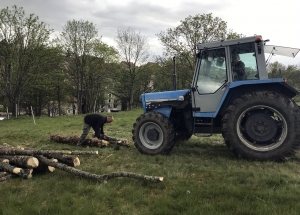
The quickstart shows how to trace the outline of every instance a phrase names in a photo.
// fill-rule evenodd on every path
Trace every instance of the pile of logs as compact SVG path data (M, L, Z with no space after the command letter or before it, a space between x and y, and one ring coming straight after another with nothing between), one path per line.
M121 146L125 146L130 147L128 139L111 137L105 135L101 135L100 138L101 139L93 138L91 139L87 138L84 140L83 145L85 146L94 147L92 146L99 147L106 147L110 145L111 144L115 144L115 143ZM78 135L70 136L64 136L56 134L51 134L50 136L50 140L59 143L63 143L67 144L76 145L80 137Z
M56 168L76 175L84 178L91 179L102 182L115 177L127 177L154 182L159 182L163 181L163 177L151 176L137 174L133 173L123 172L117 172L108 174L100 175L95 174L83 171L76 168L80 165L80 159L75 155L97 155L99 151L79 151L57 150L36 150L32 149L16 148L7 145L5 146L0 146L0 182L5 180L14 176L18 176L26 179L30 179L35 172L53 172Z

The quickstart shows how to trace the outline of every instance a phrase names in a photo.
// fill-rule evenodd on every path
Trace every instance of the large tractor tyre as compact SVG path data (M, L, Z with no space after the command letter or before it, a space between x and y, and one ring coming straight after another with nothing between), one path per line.
M132 138L134 142L134 144L141 153L151 155L162 154L166 154L170 152L174 145L175 138L175 132L172 124L168 118L161 113L153 112L149 112L139 116L136 121L133 125L132 134L133 134Z
M234 100L232 104L226 109L222 119L222 132L226 145L239 157L253 160L266 161L284 161L294 156L299 149L300 145L300 115L297 105L290 99L282 94L270 91L256 91L251 93L247 93Z

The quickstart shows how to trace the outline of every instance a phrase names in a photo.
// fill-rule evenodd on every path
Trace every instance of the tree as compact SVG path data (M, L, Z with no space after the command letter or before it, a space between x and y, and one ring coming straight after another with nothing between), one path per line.
M113 48L103 43L98 42L97 46L95 43L95 48L93 52L93 56L88 56L87 59L86 77L85 81L85 97L87 101L86 104L86 109L94 112L100 109L105 102L106 96L110 90L109 85L111 82L110 78L110 74L114 72L115 68L114 64L115 64L117 57L117 51Z
M134 97L140 92L141 86L146 86L150 81L150 79L145 80L145 75L149 75L146 71L147 67L142 65L146 64L149 57L149 48L148 39L139 32L134 29L129 27L127 30L117 30L117 37L115 38L120 56L122 62L120 66L120 70L115 73L115 80L114 94L122 100L123 109L132 109L134 102Z
M31 80L30 85L24 95L24 101L28 108L33 107L35 115L40 116L44 108L48 106L49 102L57 101L58 105L59 115L61 115L60 108L61 101L64 100L66 89L69 86L65 79L65 75L62 71L62 63L64 59L60 47L50 47L41 48L38 54L39 58L33 63L36 65L35 69L28 74Z
M286 69L286 66L282 64L277 61L273 62L275 63L271 63L267 66L267 70L270 78L275 78L282 77L283 74Z
M24 94L30 85L31 79L30 72L35 70L38 65L34 63L39 60L41 61L39 53L42 48L46 46L49 39L49 36L52 31L51 29L47 29L45 22L40 22L38 17L31 14L27 17L25 16L25 12L22 7L13 6L11 11L8 7L0 11L0 52L1 60L0 81L0 87L4 96L8 98L13 117L17 115L17 110L16 106L18 106Z
M269 78L285 78L287 83L299 90L300 90L300 77L299 75L300 71L300 67L295 65L291 65L285 66L285 65L280 63L277 61L274 62L269 64L267 68ZM296 101L300 101L300 97L298 94L295 98Z
M153 85L152 91L158 91L156 92L173 90L173 82L174 66L174 62L172 58L165 58L161 56L156 56L156 60L155 58L156 64L151 68L152 70L152 77ZM179 88L181 87L180 85Z
M66 72L68 73L69 77L73 84L76 89L76 93L75 97L77 98L78 113L85 113L84 107L85 103L84 92L84 79L86 63L86 57L89 53L94 39L98 36L98 32L96 29L94 24L87 21L82 20L78 21L73 20L67 22L67 24L63 27L63 31L60 36L60 41L65 50L67 57Z
M106 80L107 64L116 59L116 51L114 48L107 45L101 41L101 37L98 36L98 32L94 24L84 20L77 21L73 20L68 22L64 27L59 39L60 44L63 46L66 54L66 58L65 69L72 84L73 85L78 107L78 113L83 113L95 111L102 93L106 84L105 81Z
M230 39L242 37L244 35L233 32L231 29L227 29L227 23L218 17L213 17L211 13L207 14L198 14L194 16L189 16L183 20L181 20L179 25L174 28L170 28L157 34L158 37L164 47L166 51L164 55L165 60L170 61L173 56L176 56L177 67L178 75L178 79L182 86L187 86L191 82L195 65L196 60L197 46L200 43L204 43L223 39L227 38Z

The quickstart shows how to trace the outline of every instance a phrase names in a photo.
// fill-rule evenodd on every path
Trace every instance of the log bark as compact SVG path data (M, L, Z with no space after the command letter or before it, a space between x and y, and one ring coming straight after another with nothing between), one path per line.
M63 143L71 145L76 145L80 138L80 137L76 135L74 136L63 136L55 134L51 134L50 136L50 140L59 143ZM83 141L82 145L87 146L89 146L94 147L92 146L99 147L105 147L109 145L110 144L108 141L104 140L100 140L93 138L91 139L87 138Z
M154 182L159 182L163 181L163 177L151 176L143 175L132 173L122 172L118 172L102 175L93 174L88 172L82 171L64 164L59 163L55 163L50 161L42 155L38 155L37 157L39 161L45 163L45 164L50 165L62 170L76 175L81 177L95 180L99 182L107 181L109 179L117 177L127 177Z
M76 135L72 136L63 136L55 134L51 134L50 136L50 140L60 143L69 143L75 145L76 145L78 141L80 138L80 137Z
M111 143L117 143L118 145L125 146L129 147L130 145L129 146L129 141L127 139L123 138L118 138L105 135L100 135L100 139L106 140L107 141Z
M10 145L6 143L3 143L1 147L0 145L0 148L12 148L19 149L23 149L25 148L21 146L17 146L15 147Z
M8 174L5 172L0 172L0 178L6 175Z
M39 162L39 166L33 170L36 174L36 172L40 173L49 172L53 172L55 171L55 167L51 166L48 165L43 162ZM49 162L54 162L56 162L54 163L58 162L58 160L53 158L49 159L48 158Z
M4 163L9 163L9 160L5 158L0 158L0 161Z
M12 173L22 177L28 179L32 177L32 169L24 169L17 167L11 165L7 163L2 163L4 162L0 163L1 168L10 173Z
M0 148L0 156L3 155L27 155L31 156L38 155L55 154L59 154L78 155L93 155L98 154L98 151L78 151L60 150L29 150L25 149L25 150L16 149L8 148L6 149Z
M7 179L12 177L12 175L8 173L7 173L1 177L0 178L0 182L2 182L6 180Z
M60 162L65 164L69 166L74 166L72 167L80 166L80 161L78 157L74 157L66 155L56 154L46 154L48 155L44 155L48 158L54 158L58 160L58 162Z
M36 168L39 164L39 162L37 158L30 156L19 156L5 155L1 155L1 159L2 158L8 159L10 164L12 164L25 168Z

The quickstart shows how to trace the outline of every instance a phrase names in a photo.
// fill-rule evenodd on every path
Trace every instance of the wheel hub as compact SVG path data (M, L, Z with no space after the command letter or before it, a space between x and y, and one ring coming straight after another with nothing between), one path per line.
M244 128L247 135L254 141L263 142L271 140L276 136L278 129L276 122L271 116L271 115L263 113L255 113L249 117L245 124L245 128Z
M150 129L147 131L147 136L150 141L155 141L159 139L159 132L154 128Z

